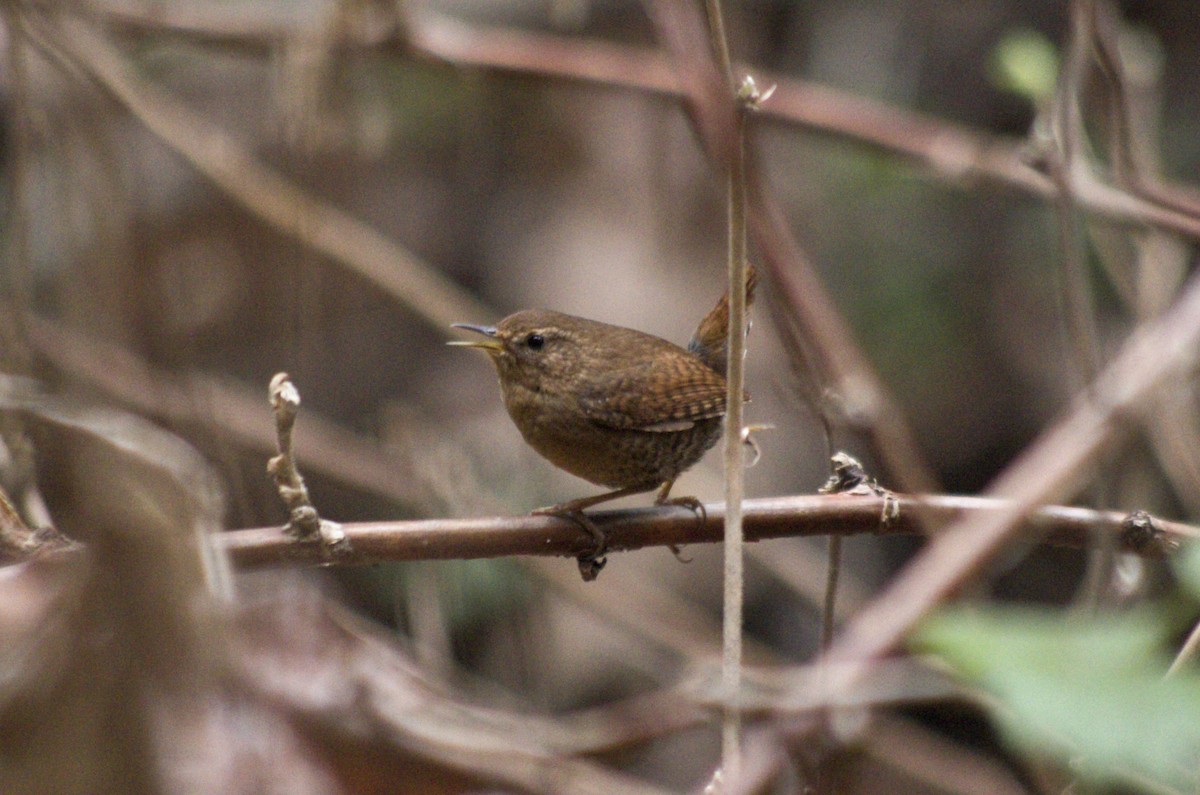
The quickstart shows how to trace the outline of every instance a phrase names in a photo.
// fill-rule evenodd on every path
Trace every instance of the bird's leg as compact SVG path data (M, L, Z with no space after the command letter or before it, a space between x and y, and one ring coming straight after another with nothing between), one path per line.
M584 498L577 499L531 511L535 515L552 515L567 519L580 526L595 541L595 549L577 556L577 560L582 578L586 581L594 580L606 563L607 537L603 530L598 526L584 513L585 509L600 503L652 490L656 484L640 484Z
M585 509L601 503L653 490L658 484L654 483L651 484L639 484L592 496L568 501L551 506L535 509L531 514L538 515L562 515L581 512Z
M669 494L674 482L673 480L663 483L656 496L655 504L660 506L665 505L676 505L688 508L696 514L701 523L707 520L706 509L700 500L692 496L669 498Z
M702 502L692 496L669 498L669 494L675 480L670 480L663 483L656 496L655 505L677 505L688 508L695 513L699 525L703 525L707 518L706 510ZM692 559L683 557L679 544L668 544L669 549L681 563L690 563Z

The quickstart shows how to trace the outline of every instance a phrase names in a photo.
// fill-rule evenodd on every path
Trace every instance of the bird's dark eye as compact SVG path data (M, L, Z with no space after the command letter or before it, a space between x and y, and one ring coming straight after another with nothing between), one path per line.
M544 337L540 334L530 334L526 339L526 344L528 348L535 351L543 348L545 343Z

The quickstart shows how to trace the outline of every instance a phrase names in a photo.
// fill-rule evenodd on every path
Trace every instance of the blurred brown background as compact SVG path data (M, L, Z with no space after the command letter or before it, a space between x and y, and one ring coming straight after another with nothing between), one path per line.
M285 513L262 469L270 450L232 427L272 432L265 387L273 372L288 370L304 395L297 440L304 443L307 423L334 422L395 469L382 485L338 476L336 465L305 468L315 504L337 521L517 513L593 491L526 449L504 412L492 368L483 356L444 347L451 333L254 211L195 168L176 145L65 52L89 45L78 29L95 25L121 54L130 75L231 137L247 156L412 253L491 310L459 321L487 324L518 308L544 307L637 328L682 343L725 286L723 186L706 163L680 104L616 87L429 61L392 46L355 46L355 35L388 24L390 3L254 2L96 2L8 14L3 74L7 300L36 314L32 373L60 393L133 409L189 440L219 472L228 494L228 528L281 524ZM977 492L1064 406L1080 384L1060 317L1054 207L1015 189L950 180L848 139L758 120L753 135L760 163L835 300L905 413L947 492ZM598 703L682 674L686 656L719 650L720 548L687 548L688 566L661 549L614 555L599 582L582 587L569 559L399 564L321 575L340 598L410 639L417 659L485 697L554 711ZM1006 86L998 64L1007 42L1032 40L1060 53L1067 22L1065 4L1003 0L883 2L759 2L727 4L734 55L754 67L819 83L1017 142L1033 125L1037 102ZM1194 181L1200 157L1200 13L1192 1L1124 3L1130 63L1139 76L1139 138L1171 179ZM826 478L825 441L763 306L755 308L748 363L749 421L775 426L759 435L763 460L746 475L750 497L813 492ZM755 545L749 570L747 630L753 657L791 662L810 658L818 636L822 541L783 540ZM405 2L412 26L525 31L654 47L653 30L638 2ZM996 581L1002 596L1059 602L1073 594L1084 556L1054 549L1036 553ZM716 735L667 740L624 761L626 768L680 788L696 781L711 761ZM1124 455L1113 508L1141 507L1187 518L1189 505L1163 484L1155 458L1135 442ZM862 538L848 541L847 605L881 581L914 546L915 540ZM1132 324L1100 257L1090 258L1102 338L1115 341ZM676 485L676 493L721 500L720 456L713 453ZM840 429L835 440L888 482L860 437ZM39 457L51 513L56 511L55 461ZM113 347L153 369L135 379ZM295 207L296 228L315 230L321 219ZM354 458L358 447L320 450L327 460ZM11 24L19 17L27 32L14 49Z

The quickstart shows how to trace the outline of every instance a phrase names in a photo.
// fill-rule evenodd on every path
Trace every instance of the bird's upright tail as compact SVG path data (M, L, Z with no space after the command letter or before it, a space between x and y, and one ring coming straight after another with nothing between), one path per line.
M710 367L724 376L727 367L728 349L729 298L728 290L701 322L688 346L688 350L694 354ZM752 304L759 275L752 263L747 263L745 273L746 304L748 308Z

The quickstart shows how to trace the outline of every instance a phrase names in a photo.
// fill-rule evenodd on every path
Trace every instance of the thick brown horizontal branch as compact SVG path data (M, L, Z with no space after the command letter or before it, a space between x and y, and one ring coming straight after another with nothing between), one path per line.
M352 550L332 556L317 542L296 541L277 527L229 531L219 536L236 565L246 567L305 564L365 565L388 561L485 558L513 555L575 556L590 550L593 542L578 526L563 518L529 515L487 518L445 519L345 524L343 528ZM816 535L915 534L920 527L939 526L966 513L1000 511L1006 501L976 497L951 496L913 497L897 494L898 516L883 524L884 497L841 495L806 495L749 500L744 503L746 539L750 541ZM1034 513L1026 523L1039 528L1050 545L1085 546L1090 532L1097 529L1117 533L1121 550L1159 556L1182 540L1200 537L1200 527L1155 519L1156 531L1128 530L1128 514L1072 507L1046 506ZM608 534L612 551L631 550L645 547L719 542L722 538L724 505L712 504L704 521L683 508L645 508L596 512L590 515Z

